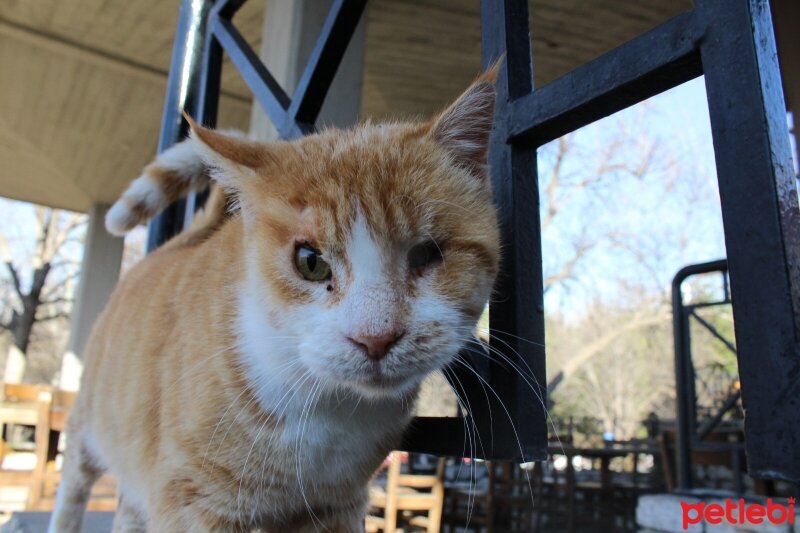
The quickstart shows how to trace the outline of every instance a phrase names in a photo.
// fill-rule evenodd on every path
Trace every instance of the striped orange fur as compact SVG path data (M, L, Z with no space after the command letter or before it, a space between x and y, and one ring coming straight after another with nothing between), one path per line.
M212 180L215 186L210 202L192 228L147 257L123 278L96 326L86 350L82 387L70 423L66 462L51 531L78 532L90 485L106 469L119 478L122 496L116 530L135 531L362 531L370 477L406 429L421 379L453 360L468 338L490 294L498 268L500 243L486 164L495 95L492 73L480 78L444 112L427 123L361 125L349 131L331 130L291 142L261 143L192 125L192 139L161 155L118 202L108 219L110 230L120 233L152 216L177 197Z

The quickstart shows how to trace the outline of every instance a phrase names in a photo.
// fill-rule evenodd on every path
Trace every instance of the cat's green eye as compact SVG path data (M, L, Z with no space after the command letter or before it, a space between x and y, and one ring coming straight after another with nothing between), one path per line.
M413 273L420 275L428 267L441 262L443 258L440 246L435 241L428 241L412 247L408 254L409 267Z
M307 244L304 244L297 247L295 254L295 265L300 274L307 280L315 282L325 281L331 278L331 268L329 264L321 258L319 252Z

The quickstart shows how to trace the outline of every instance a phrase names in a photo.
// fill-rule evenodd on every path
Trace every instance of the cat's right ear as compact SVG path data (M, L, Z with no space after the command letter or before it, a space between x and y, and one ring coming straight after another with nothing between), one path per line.
M201 126L185 113L184 115L191 129L190 136L196 152L206 166L210 167L212 178L225 189L234 192L240 191L245 182L257 177L256 170L268 163L270 159L268 151L264 144L251 141L229 133L224 133Z
M500 60L495 65L481 75L462 95L433 121L430 133L437 142L451 153L457 163L482 179L487 179L486 167L490 136L493 120L496 97L495 85L500 66Z

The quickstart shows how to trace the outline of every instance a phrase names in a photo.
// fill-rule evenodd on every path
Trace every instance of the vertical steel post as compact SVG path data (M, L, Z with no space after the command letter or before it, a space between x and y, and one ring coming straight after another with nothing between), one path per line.
M675 276L672 285L672 312L675 359L675 376L677 419L677 428L676 439L674 443L676 455L676 489L685 490L692 488L692 467L691 446L694 429L692 414L695 408L693 401L694 376L691 368L690 345L691 347L689 320L683 303L682 290L682 283L690 273L682 270Z
M481 4L482 38L482 61L484 68L490 67L505 54L505 68L501 70L497 85L498 97L495 115L495 125L490 146L490 172L500 219L501 235L504 252L495 298L490 308L491 347L495 353L488 365L488 382L494 390L504 390L505 406L490 405L486 411L481 410L476 418L479 429L484 435L498 435L503 438L494 438L494 455L529 461L546 459L547 447L543 288L536 153L536 147L520 143L506 143L502 132L506 131L511 101L530 93L533 88L532 61L527 1L523 0L507 0L503 2L483 0ZM513 362L513 366L502 360L503 356Z
M748 468L751 476L800 480L800 211L798 207L798 192L791 157L785 107L768 0L699 0L696 8L702 15L708 31L700 46L708 98L728 258L745 421Z
M692 449L698 440L697 421L695 375L691 352L690 314L683 300L682 285L690 276L714 272L727 272L727 260L718 260L705 263L686 266L677 272L672 281L672 303L676 398L677 410L677 432L675 445L677 461L676 484L679 491L693 488L692 463ZM725 287L727 301L727 283Z
M214 0L182 0L177 28L174 41L172 59L169 72L161 131L158 144L158 153L162 152L185 137L187 133L187 126L182 116L183 110L194 114L197 104L198 94L202 86L201 81L206 64L204 53L210 13L214 4ZM187 202L182 198L170 206L152 220L148 227L147 253L151 252L183 229ZM211 100L217 101L219 95L214 95Z
M223 52L221 45L215 37L210 27L213 23L213 19L220 15L216 8L206 20L205 39L198 83L198 94L191 113L192 117L199 123L209 127L216 127L220 93ZM184 228L189 228L195 212L203 206L209 195L209 189L202 191L191 191L186 199L186 205L184 217Z

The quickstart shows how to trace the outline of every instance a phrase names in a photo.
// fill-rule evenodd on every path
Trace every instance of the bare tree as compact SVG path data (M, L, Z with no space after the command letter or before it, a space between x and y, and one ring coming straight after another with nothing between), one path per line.
M714 211L717 200L712 171L702 165L699 143L682 144L666 130L652 127L653 109L647 107L599 122L584 130L559 138L540 150L539 183L547 319L548 391L556 415L598 417L604 430L623 438L631 437L648 411L662 412L674 400L669 288L671 276L697 251L692 242L707 242L715 230Z
M551 258L545 257L544 288L545 294L555 287L567 285L575 281L578 269L597 245L607 238L613 230L598 225L598 221L587 214L601 212L603 204L608 204L612 193L623 180L644 180L662 174L669 157L661 152L658 140L643 134L643 115L639 114L632 123L619 121L607 132L600 146L586 146L578 141L578 135L574 133L559 138L543 150L540 168L540 225L545 240L560 240L559 254Z
M545 245L544 284L545 294L557 289L568 291L570 286L584 282L581 270L598 249L608 250L610 246L621 249L630 247L627 233L604 220L614 218L608 207L617 203L618 190L628 183L664 178L674 166L671 158L661 149L658 140L648 134L640 112L630 121L617 120L611 128L606 128L600 144L588 146L574 133L561 137L546 147L540 167L541 225ZM550 394L593 358L601 354L620 338L631 333L670 320L669 312L661 305L656 308L644 307L629 320L617 327L606 329L596 337L571 350L569 357L559 358L557 369L547 386Z
M554 377L548 380L547 388L548 394L552 394L559 385L579 371L593 358L608 350L618 341L628 335L644 329L668 323L671 319L671 312L662 305L655 309L639 309L630 317L623 322L613 327L606 327L591 338L586 340L559 368Z
M23 377L36 326L68 317L72 306L72 295L74 283L78 273L77 262L69 258L65 251L70 244L79 244L85 224L85 217L78 214L37 206L34 208L35 232L33 247L26 252L19 246L12 247L12 243L7 234L9 228L0 228L0 251L7 275L4 279L4 287L0 292L2 307L0 311L0 329L8 331L13 338L7 354L4 381L9 382L20 382Z

